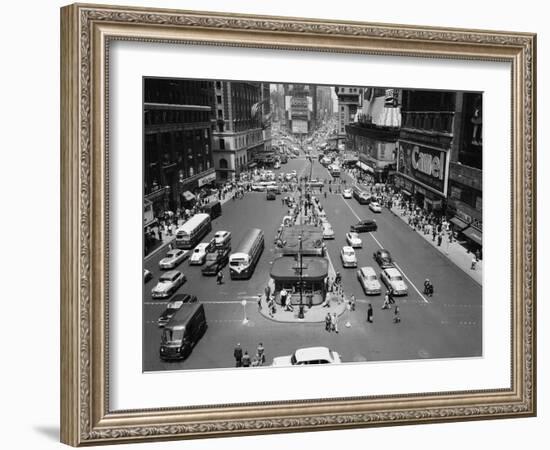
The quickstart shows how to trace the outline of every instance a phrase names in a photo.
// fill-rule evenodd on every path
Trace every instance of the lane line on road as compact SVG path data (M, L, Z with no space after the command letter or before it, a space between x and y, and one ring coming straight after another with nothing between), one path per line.
M408 281L425 303L430 303L418 289L398 264L394 262L394 264L403 275ZM342 198L344 202L360 222L362 220L358 214L354 210L346 199ZM373 234L374 233L370 232L368 233L382 250L384 248L380 242L378 240Z
M224 301L200 301L200 303L207 304L237 304L241 305L242 300L237 300L229 301L231 300L228 300ZM144 305L149 306L161 306L166 307L170 300L166 300L165 302L161 301L157 302L144 302ZM248 297L245 298L247 298L256 299L257 301L258 296L252 296ZM245 299L244 297L243 300Z

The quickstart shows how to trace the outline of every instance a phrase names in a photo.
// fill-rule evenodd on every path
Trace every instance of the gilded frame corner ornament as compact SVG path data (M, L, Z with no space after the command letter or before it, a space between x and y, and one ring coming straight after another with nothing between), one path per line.
M536 119L535 115L536 63L536 38L535 34L348 22L282 17L275 17L75 4L61 9L61 205L61 274L61 440L73 446L153 440L207 437L451 421L529 416L536 415ZM106 227L108 149L106 145L107 127L106 95L109 42L115 39L164 42L190 42L216 45L441 58L505 61L511 63L512 77L512 282L512 386L505 390L471 391L385 397L267 403L185 409L115 412L109 411L106 319L109 305L106 299L108 245Z

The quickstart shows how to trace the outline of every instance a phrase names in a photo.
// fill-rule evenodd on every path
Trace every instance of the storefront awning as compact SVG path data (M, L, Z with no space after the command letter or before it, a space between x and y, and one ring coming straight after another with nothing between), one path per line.
M450 222L461 230L462 230L468 227L469 224L457 216L454 216L454 217L450 219Z
M482 232L474 227L470 226L462 231L462 235L463 234L469 239L479 245L482 246L483 241L482 240Z
M189 191L185 191L182 195L186 201L191 201L195 199L195 195L193 194Z
M257 163L255 162L250 162L248 165L249 168L253 168L257 166Z
M408 196L412 196L412 195L408 190L404 189L403 189L400 191L404 194Z

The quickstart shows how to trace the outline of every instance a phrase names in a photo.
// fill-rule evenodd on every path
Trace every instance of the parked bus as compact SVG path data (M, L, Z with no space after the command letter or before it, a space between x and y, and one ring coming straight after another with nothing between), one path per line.
M264 248L264 234L262 230L254 228L248 231L242 240L234 253L230 255L229 261L230 273L231 279L246 279L251 277L258 261Z
M210 232L212 228L210 215L205 213L201 213L193 216L179 228L176 233L175 245L177 248L190 249L196 246L206 234Z

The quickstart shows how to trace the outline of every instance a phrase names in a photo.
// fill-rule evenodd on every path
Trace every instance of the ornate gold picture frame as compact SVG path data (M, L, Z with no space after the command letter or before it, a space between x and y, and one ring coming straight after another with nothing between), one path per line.
M220 13L167 10L76 4L61 9L61 386L61 441L72 446L286 432L294 432L362 427L535 416L536 410L536 120L535 114L536 62L536 35L528 33L439 28ZM108 145L109 47L116 40L178 44L199 44L252 48L460 60L505 62L511 65L512 154L511 292L510 307L511 347L509 388L380 396L251 403L117 411L111 409L109 399L108 264L109 149Z

